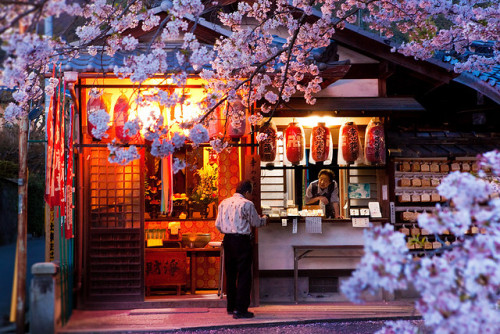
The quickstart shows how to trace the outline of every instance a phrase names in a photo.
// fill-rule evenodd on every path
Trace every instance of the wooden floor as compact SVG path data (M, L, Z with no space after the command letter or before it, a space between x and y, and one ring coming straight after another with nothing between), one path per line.
M151 307L225 307L226 303L226 299L219 296L218 297L217 290L197 290L194 295L189 293L189 292L178 295L173 291L153 291L151 295L145 298L145 303L151 304Z

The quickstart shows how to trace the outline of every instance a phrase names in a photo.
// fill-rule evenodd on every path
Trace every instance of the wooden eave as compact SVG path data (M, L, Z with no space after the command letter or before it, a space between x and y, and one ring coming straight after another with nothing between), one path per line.
M318 116L332 116L345 117L366 116L368 117L389 115L396 112L401 113L407 113L424 112L425 108L412 97L353 97L349 98L319 97L314 105L307 104L303 97L292 97L290 101L279 106L272 117L293 117Z
M426 77L430 78L441 83L448 83L459 75L453 72L451 65L444 63L441 65L431 61L417 60L411 57L408 57L396 52L391 52L391 46L368 36L366 32L357 27L346 28L337 30L333 37L336 42L343 46L365 55L387 61L399 66L409 69Z

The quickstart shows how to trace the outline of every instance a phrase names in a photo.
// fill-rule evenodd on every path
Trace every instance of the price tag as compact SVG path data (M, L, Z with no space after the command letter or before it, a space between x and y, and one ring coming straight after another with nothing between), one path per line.
M297 233L297 219L293 219L292 233L295 234Z
M360 227L364 228L365 227L369 227L369 219L367 218L352 218L352 226L355 227Z
M282 219L282 226L285 227L287 226L287 219Z
M374 218L381 218L382 216L380 206L378 202L370 202L368 203L369 209L369 214Z

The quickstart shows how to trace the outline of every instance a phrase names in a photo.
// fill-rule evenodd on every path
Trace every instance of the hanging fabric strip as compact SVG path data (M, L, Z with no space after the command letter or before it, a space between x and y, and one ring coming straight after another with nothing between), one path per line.
M65 179L66 175L65 170L66 159L65 144L65 114L66 116L65 108L66 104L65 97L66 85L65 81L63 85L63 89L61 92L61 97L60 120L60 130L59 153L59 160L60 158L59 167L59 176L57 180L58 184L57 188L59 189L59 205L61 208L61 216L63 219L63 224L66 216L66 206L65 183Z
M52 165L50 171L50 180L49 189L50 193L49 204L52 208L59 205L60 201L59 200L60 189L56 187L60 184L57 181L59 176L60 164L61 160L59 156L61 136L60 129L61 131L60 122L60 84L59 84L54 94L53 115L53 124L54 122L53 131L53 138L52 161Z
M66 218L65 235L66 239L74 238L73 231L73 167L73 138L74 124L73 120L74 116L74 107L72 104L70 107L69 130L67 148L68 146L66 177Z
M54 139L54 117L55 109L54 107L55 103L53 94L50 99L50 104L47 113L46 129L47 133L47 143L46 160L45 183L45 201L48 205L52 207L51 200L52 171L53 161ZM54 66L52 78L56 77L55 76L55 66Z
M166 157L161 159L161 164L162 188L161 211L166 212L168 216L172 213L173 207L173 172L172 163L173 159L171 154Z

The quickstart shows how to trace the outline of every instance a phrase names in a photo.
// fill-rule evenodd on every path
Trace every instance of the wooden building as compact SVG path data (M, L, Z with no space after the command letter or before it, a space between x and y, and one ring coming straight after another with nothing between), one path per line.
M416 213L431 209L434 204L445 199L436 197L435 187L448 172L455 170L473 171L476 154L500 147L500 75L494 71L487 79L470 74L456 74L444 60L419 61L390 51L391 46L385 41L354 26L349 26L335 34L327 58L323 58L325 87L317 96L317 104L310 106L298 97L279 108L273 119L278 132L283 132L294 119L302 125L305 135L305 162L291 166L285 165L283 147L272 164L260 162L258 147L251 134L243 136L227 151L215 158L208 145L182 152L188 163L199 169L216 164L218 170L217 197L219 201L231 195L239 179L252 178L259 186L255 191L256 204L271 216L268 225L257 232L253 302L275 302L344 300L338 291L338 284L355 266L361 252L363 227L353 227L353 218L358 218L361 225L368 221L377 224L390 223L414 236ZM125 166L109 163L107 144L118 135L115 123L109 132L109 138L99 141L92 138L87 119L90 88L100 88L107 97L110 110L114 110L120 95L133 92L133 85L110 74L114 65L120 65L125 55L118 53L114 58L85 56L65 63L62 70L79 72L75 87L78 107L75 146L76 169L75 272L74 284L78 308L162 307L174 300L180 305L192 304L195 297L206 294L213 305L223 306L219 242L223 237L214 227L216 202L211 202L203 209L190 202L197 177L196 170L186 169L178 181L168 180L162 169L166 165L148 154L146 145L139 145L141 158ZM356 123L363 144L366 127L373 118L382 123L385 129L386 163L372 164L363 163L343 164L337 160L341 126L348 122ZM304 190L322 167L334 170L339 184L342 219L309 220L295 212L304 209ZM332 163L312 164L309 158L311 129L319 123L326 123L332 139ZM173 193L174 212L164 217L156 201L163 196L151 196L157 180L180 187ZM190 233L210 234L211 245L190 248L189 240L181 240ZM162 89L176 89L155 77L143 86ZM368 185L368 194L358 197L351 194L349 185ZM193 76L190 87L194 99L201 89L200 80ZM207 38L220 33L207 26L200 27L199 33ZM425 250L428 246L408 243L415 253ZM371 202L380 208L380 216L374 217ZM314 253L322 257L305 260Z

